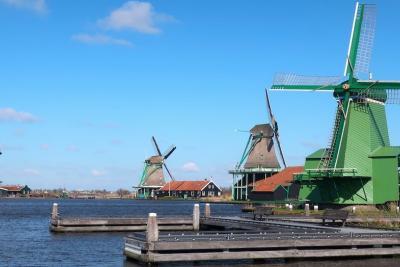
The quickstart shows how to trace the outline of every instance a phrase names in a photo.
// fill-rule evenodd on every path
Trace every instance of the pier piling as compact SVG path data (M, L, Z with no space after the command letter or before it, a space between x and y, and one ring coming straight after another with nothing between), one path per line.
M205 205L205 217L210 217L211 215L210 205L211 204L207 203Z
M200 227L200 211L199 204L194 204L193 215L193 230L195 231L199 231Z
M310 214L310 208L309 204L305 204L305 215L308 217Z
M51 215L51 219L53 220L57 220L58 218L58 203L53 203Z
M155 213L149 213L148 219L146 232L147 242L153 242L158 241L159 237L159 232L157 220L157 214Z

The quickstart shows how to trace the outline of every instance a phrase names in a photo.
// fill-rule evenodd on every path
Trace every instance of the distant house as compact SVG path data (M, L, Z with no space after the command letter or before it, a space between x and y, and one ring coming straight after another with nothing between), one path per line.
M221 197L222 190L212 181L206 180L202 180L200 181L172 181L167 183L163 187L156 191L156 197L164 197L168 196L182 198L194 198L217 197Z
M294 174L303 172L304 168L301 166L296 166L292 167L288 167L266 179L260 180L255 183L254 188L251 192L249 196L249 200L262 201L277 201L291 199L297 199L299 191L299 185L294 183L293 182L293 176Z
M0 185L0 197L12 197L27 196L30 194L31 190L27 185Z

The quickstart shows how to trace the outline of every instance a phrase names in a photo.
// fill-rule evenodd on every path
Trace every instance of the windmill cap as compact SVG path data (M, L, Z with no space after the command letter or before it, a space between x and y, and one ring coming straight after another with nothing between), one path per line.
M271 137L273 136L273 130L270 124L257 124L259 125L255 125L250 131L253 135L257 135L262 133L262 134L266 136Z

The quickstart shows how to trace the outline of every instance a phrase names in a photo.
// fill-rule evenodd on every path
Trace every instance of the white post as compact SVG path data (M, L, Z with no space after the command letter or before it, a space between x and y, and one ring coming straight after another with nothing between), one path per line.
M193 215L193 230L195 231L199 231L200 227L200 211L199 204L194 204Z
M53 203L51 217L53 220L57 220L58 218L58 214L59 216L58 211L58 205L57 203Z
M147 242L153 242L158 241L159 237L159 233L157 219L157 214L155 213L149 213L148 217L146 234L147 240Z
M289 210L292 211L293 209L293 205L291 204L289 204Z
M314 211L318 211L318 205L314 205Z
M398 205L396 208L396 212L399 213L400 211L400 207Z
M306 204L305 205L305 215L308 216L310 215L310 208L308 203Z
M211 204L207 203L205 205L205 217L210 217L211 215L210 205Z
M354 205L352 208L352 213L355 213L356 211L356 207Z

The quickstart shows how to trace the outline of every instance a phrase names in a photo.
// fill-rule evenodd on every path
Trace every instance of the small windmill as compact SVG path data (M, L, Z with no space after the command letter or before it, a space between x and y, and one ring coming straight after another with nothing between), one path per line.
M399 200L397 164L398 148L390 147L385 108L385 104L399 103L400 81L392 81L372 80L370 75L369 66L375 32L376 16L376 5L356 4L355 11L344 73L345 78L330 76L326 77L306 76L291 74L277 74L271 90L331 91L337 102L337 108L331 137L327 148L318 151L307 157L305 165L306 172L296 177L301 186L300 192L300 198L321 203L348 204L375 204ZM380 164L386 165L379 165L376 159L381 159ZM388 158L396 158L390 163Z
M175 181L171 173L166 164L166 161L176 149L176 146L172 145L168 148L164 154L162 154L158 144L154 136L151 139L154 146L156 154L145 160L144 165L145 165L140 180L138 188L138 192L140 196L146 198L154 195L153 191L160 188L166 184L164 173L164 168L172 181Z

